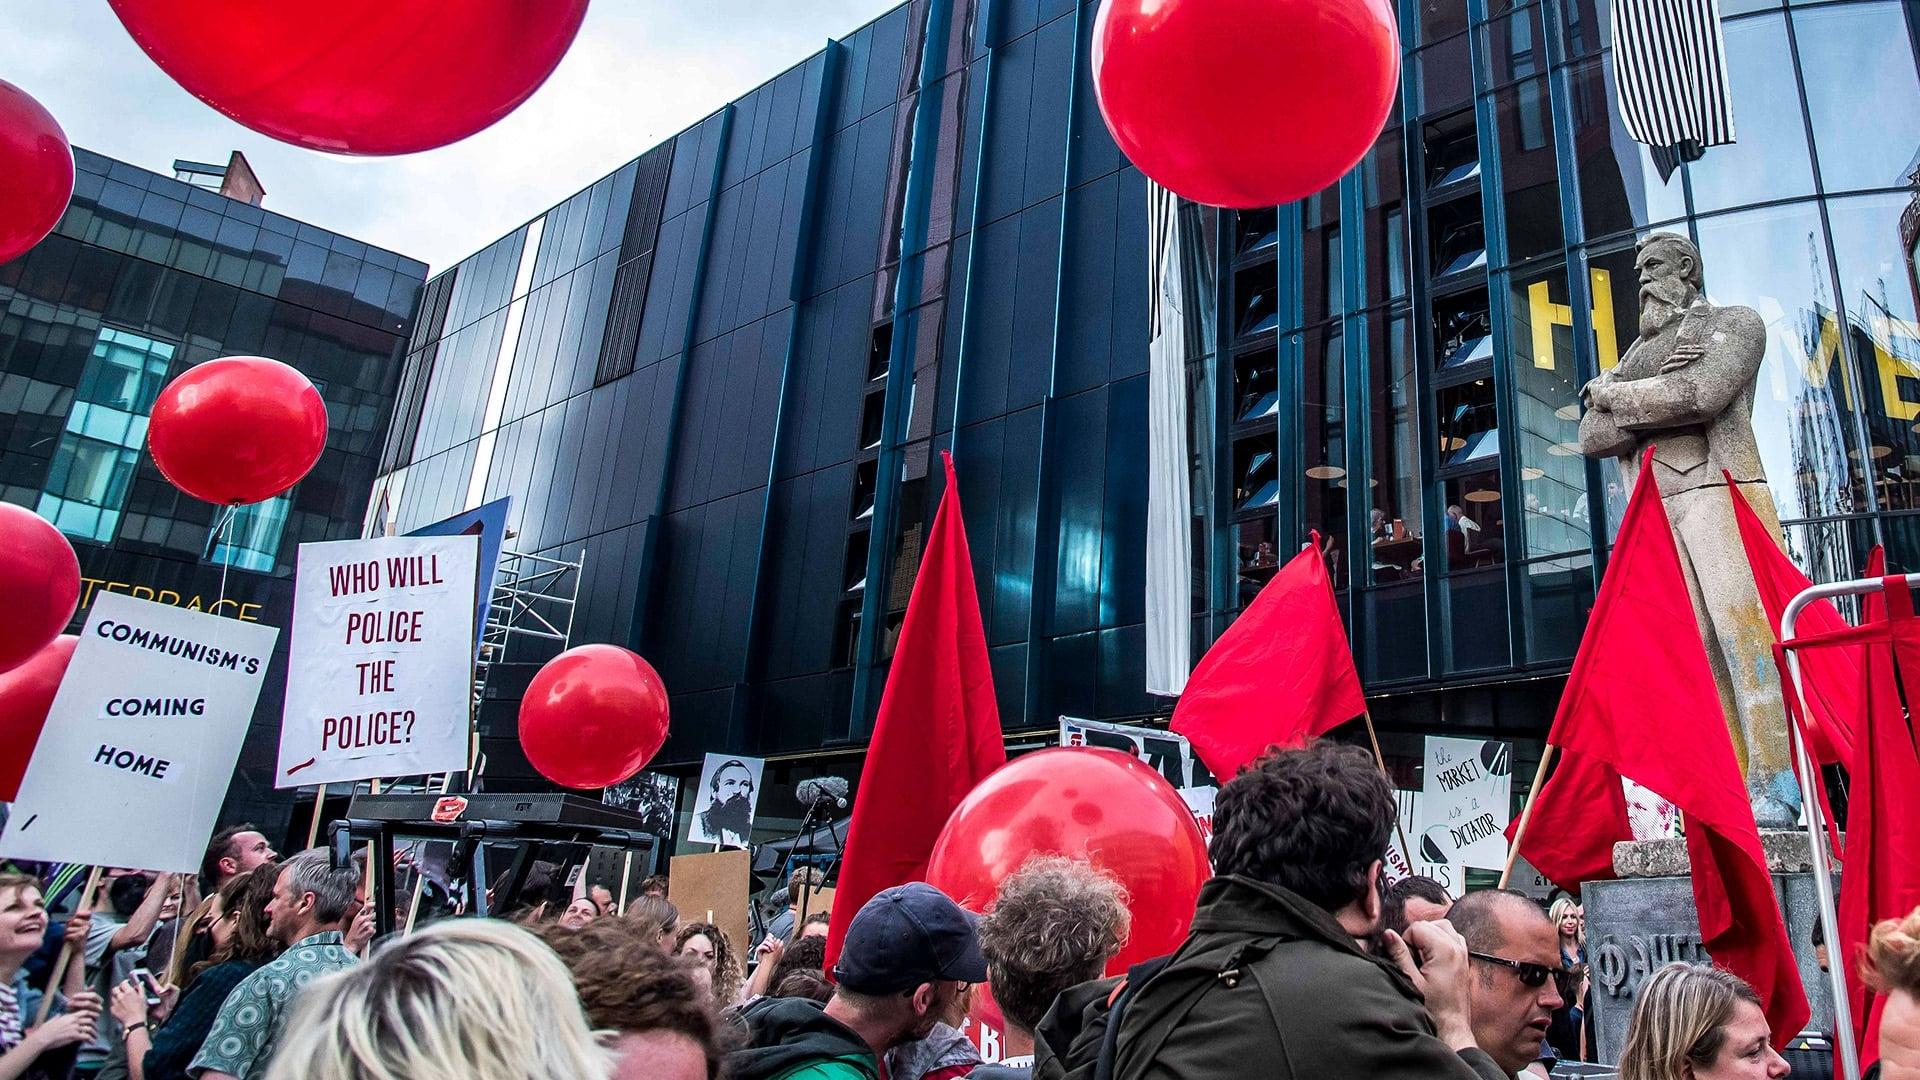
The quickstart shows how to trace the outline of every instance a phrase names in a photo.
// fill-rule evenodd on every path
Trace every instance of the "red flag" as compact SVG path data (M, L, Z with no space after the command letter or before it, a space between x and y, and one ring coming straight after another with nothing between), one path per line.
M1822 764L1844 763L1852 758L1854 737L1852 718L1859 715L1861 678L1858 649L1831 647L1801 654L1801 694L1795 695L1787 684L1785 664L1778 664L1786 703L1805 730L1809 749ZM1725 474L1741 539L1773 635L1778 642L1785 610L1793 597L1813 584L1783 552L1729 473ZM1842 629L1848 625L1827 599L1805 606L1796 622L1796 636L1810 636Z
M1894 676L1897 659L1900 683L1912 688L1920 676L1920 623L1914 620L1911 593L1902 577L1884 578L1883 605L1890 617L1867 628L1885 630L1889 645L1868 646L1864 724L1849 764L1850 790L1846 854L1839 905L1839 939L1830 961L1848 974L1848 994L1863 1068L1878 1059L1878 1022L1886 1001L1880 995L1870 995L1857 973L1870 929L1877 921L1904 916L1920 905L1920 761ZM1803 663L1842 647L1815 645L1801 649Z
M1533 803L1520 844L1521 854L1547 879L1572 893L1585 881L1613 879L1612 852L1614 843L1633 840L1621 777L1610 765L1582 754L1562 752L1556 769ZM1507 830L1511 842L1521 823L1516 820Z
M930 854L953 809L978 782L1007 762L952 455L943 451L945 485L908 605L862 770L834 899L842 914L830 926L826 966L831 972L853 913L882 889L924 879Z
M1177 704L1169 727L1189 739L1194 750L1213 774L1224 782L1275 744L1296 746L1362 714L1367 708L1316 533L1311 544L1281 569L1197 664Z
M1695 616L1671 529L1655 483L1653 453L1648 451L1635 486L1549 738L1573 759L1600 764L1670 800L1683 812L1702 942L1717 964L1747 980L1763 999L1776 1046L1800 1032L1809 1011Z

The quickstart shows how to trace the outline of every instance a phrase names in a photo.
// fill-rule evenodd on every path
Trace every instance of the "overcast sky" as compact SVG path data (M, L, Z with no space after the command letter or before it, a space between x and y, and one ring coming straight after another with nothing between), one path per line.
M676 132L899 3L895 0L594 0L574 46L545 85L513 114L479 135L439 150L396 158L338 158L282 144L237 125L180 89L134 45L104 0L0 0L0 76L34 95L52 112L74 144L166 174L176 158L223 163L231 149L244 150L264 184L269 209L427 261L438 272Z

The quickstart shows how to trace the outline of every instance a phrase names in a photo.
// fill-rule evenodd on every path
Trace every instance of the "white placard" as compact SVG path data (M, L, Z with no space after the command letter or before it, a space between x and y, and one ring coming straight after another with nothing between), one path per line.
M1425 738L1425 760L1419 836L1408 839L1420 849L1418 858L1465 867L1503 870L1508 847L1504 834L1511 817L1511 746L1505 742L1430 736Z
M1463 895L1465 868L1423 860L1415 862L1400 844L1400 834L1404 830L1411 833L1419 820L1423 799L1422 792L1395 788L1394 794L1398 810L1398 821L1402 827L1397 827L1391 835L1382 873L1388 885L1410 876L1417 875L1427 877L1437 882L1455 899Z
M96 596L15 800L0 848L5 857L182 872L196 871L214 827L280 630L102 591Z
M705 758L687 836L688 843L740 848L749 846L752 823L765 764L764 759L708 753Z
M301 544L298 557L288 680L275 784L284 787L464 770L468 765L477 536L420 536Z

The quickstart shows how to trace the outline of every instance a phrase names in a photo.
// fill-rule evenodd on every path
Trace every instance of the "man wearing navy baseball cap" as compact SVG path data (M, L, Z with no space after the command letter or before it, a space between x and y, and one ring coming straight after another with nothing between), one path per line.
M985 982L987 971L972 916L932 885L916 882L879 892L860 909L849 926L833 976L837 985L833 998L823 1006L808 999L762 999L744 1013L750 1035L750 1045L729 1055L727 1074L733 1080L878 1080L880 1059L895 1046L926 1037L940 1017L971 984Z

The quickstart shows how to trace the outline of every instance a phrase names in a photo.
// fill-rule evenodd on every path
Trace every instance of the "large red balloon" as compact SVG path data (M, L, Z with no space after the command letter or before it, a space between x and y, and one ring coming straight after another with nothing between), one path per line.
M1109 975L1173 950L1186 937L1200 888L1211 873L1205 842L1189 808L1160 774L1130 755L1107 749L1055 748L1021 756L983 780L956 808L933 848L927 879L971 911L982 912L989 908L1001 882L1036 854L1060 854L1083 859L1115 876L1127 890L1132 920L1130 939L1107 968Z
M75 170L71 147L59 124L37 100L9 82L0 79L0 263L6 263L25 253L51 232L66 209L74 187Z
M162 474L180 490L205 501L220 504L244 504L262 501L290 488L310 471L324 450L328 422L325 402L307 377L290 366L265 357L241 356L213 360L193 367L168 384L156 399L148 426L149 449Z
M318 150L358 155L393 155L427 150L468 137L500 120L532 95L554 70L578 32L589 0L249 0L240 3L197 0L110 0L113 8L138 45L186 90L241 124L279 140Z
M75 635L59 635L26 662L0 675L0 802L10 802L15 798L55 695L78 641Z
M1216 206L1250 208L1283 204L1324 189L1359 162L1380 134L1399 84L1400 50L1393 5L1386 0L1103 0L1094 31L1092 63L1100 109L1120 148L1147 176L1187 199Z
M77 607L80 587L79 565L71 543L52 525L38 515L15 504L0 502L0 614L0 672L16 667L43 650L70 621Z
M652 666L634 652L609 644L589 644L570 649L545 664L532 680L521 702L518 737L530 763L543 775L562 786L579 789L600 788L623 781L639 771L659 750L667 736L669 708L667 690Z

